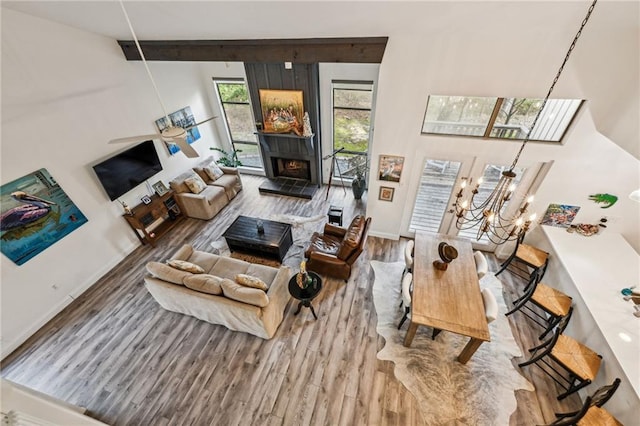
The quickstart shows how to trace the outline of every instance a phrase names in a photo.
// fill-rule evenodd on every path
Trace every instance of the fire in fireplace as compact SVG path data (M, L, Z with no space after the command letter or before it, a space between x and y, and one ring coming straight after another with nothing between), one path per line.
M284 158L272 158L275 177L287 177L307 180L311 180L310 166L310 162L305 160L290 159Z

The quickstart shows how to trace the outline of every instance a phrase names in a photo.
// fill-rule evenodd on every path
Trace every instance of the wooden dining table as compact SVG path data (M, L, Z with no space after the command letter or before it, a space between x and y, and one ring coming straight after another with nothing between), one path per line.
M474 260L471 242L467 240L442 234L430 234L418 231L415 238L413 274L413 287L410 324L403 344L409 348L420 325L469 337L470 339L457 358L460 363L465 365L483 342L490 341L490 334L485 314L484 305ZM435 268L432 261L439 260L438 246L442 241L457 248L458 257L449 264L447 270L443 271Z

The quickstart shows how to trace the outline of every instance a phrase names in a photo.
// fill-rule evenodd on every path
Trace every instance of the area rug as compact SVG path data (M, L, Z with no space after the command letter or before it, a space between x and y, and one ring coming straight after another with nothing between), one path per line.
M327 215L319 215L307 217L283 214L278 214L263 219L291 224L292 230L292 234L293 244L287 252L282 262L285 265L297 270L300 266L300 262L304 259L304 251L306 250L312 234L317 231L321 232L327 220ZM238 252L231 253L223 237L211 243L213 252L224 256L228 256L255 263L264 264L270 266L279 266L280 262L275 260Z
M506 311L501 282L493 274L487 274L480 282L481 287L490 289L498 301L500 313L497 320L489 324L491 342L484 342L466 365L460 364L456 359L469 338L444 331L437 336L436 340L431 339L432 328L423 326L419 327L410 349L402 345L408 325L408 320L400 331L396 328L404 311L400 307L400 284L405 262L390 263L370 261L375 277L373 292L374 303L378 319L377 332L385 338L385 345L378 355L379 359L392 361L395 365L395 375L417 399L426 424L431 425L509 425L509 419L517 404L514 391L518 389L534 391L533 385L517 372L511 362L512 358L522 355L512 335L507 318L503 315Z

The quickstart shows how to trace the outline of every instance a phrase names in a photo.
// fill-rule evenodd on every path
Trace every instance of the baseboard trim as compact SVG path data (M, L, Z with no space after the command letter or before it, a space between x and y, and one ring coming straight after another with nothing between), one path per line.
M400 237L399 234L394 234L388 233L378 232L371 230L369 232L370 237L371 236L393 240L399 240Z

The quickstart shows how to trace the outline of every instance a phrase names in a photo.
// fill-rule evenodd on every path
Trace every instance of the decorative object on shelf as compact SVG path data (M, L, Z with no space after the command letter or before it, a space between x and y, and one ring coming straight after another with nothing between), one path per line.
M591 236L597 234L599 231L599 224L586 224L580 223L572 225L567 229L567 232L571 233L575 231L577 233L586 236Z
M0 186L0 224L1 238L0 251L18 266L23 264L61 239L88 221L84 215L68 196L46 169L43 168Z
M458 257L458 253L456 248L452 246L445 242L441 242L438 247L438 252L440 259L433 262L434 267L439 270L444 271L448 270L448 264L454 260Z
M309 275L306 270L306 261L303 260L300 264L300 271L297 275L296 280L297 285L302 289L306 289L307 288L312 284L313 280Z
M256 223L257 230L258 234L264 234L264 224L262 220L257 220Z
M118 200L122 206L124 211L124 215L125 214L130 216L133 215L133 211L131 209L125 202Z
M614 205L618 200L617 196L606 193L602 194L603 193L594 194L589 196L589 200L596 202L598 204L605 204L600 208L608 208Z
M198 123L194 123L187 125L177 117L181 124L173 123L161 98L159 91L148 66L147 62L124 5L123 0L119 2L130 31L141 59L164 114L166 127L162 129L160 133L115 139L108 143L129 143L140 142L151 139L159 139L165 142L171 154L178 151L182 151L187 158L197 158L200 154L192 147L188 141L189 136L193 137L193 133L188 133L197 126L216 118L215 116L204 120Z
M391 187L389 187L381 186L379 190L379 200L392 202L393 200L394 193L395 189Z
M198 129L196 126L196 121L192 112L191 108L188 106L156 120L155 123L159 131L161 132L170 127L178 127L186 129L186 143L191 144L201 137ZM180 151L180 146L174 142L168 141L164 141L170 155L173 155Z
M144 195L146 196L141 197L141 201L145 204L147 205L151 203L151 199L148 195Z
M517 175L514 171L523 150L528 142L562 72L583 30L589 19L598 0L594 0L581 24L547 93L509 169L502 172L502 176L486 200L474 200L482 180L478 179L474 189L468 194L466 188L472 179L463 178L454 205L456 216L456 227L461 230L477 227L477 241L486 236L493 243L498 245L517 238L523 227L535 220L535 216L526 221L524 217L530 204L533 200L533 195L526 198L516 213L512 215L507 213L506 205L509 201L515 189L514 179Z
M238 153L243 151L241 150L233 150L230 153L220 148L216 147L210 147L210 150L214 150L223 154L223 156L216 160L216 163L221 164L227 167L234 167L243 166L242 162L238 158Z
M631 192L629 196L630 199L637 202L640 202L640 189L639 189Z
M263 131L266 133L288 133L292 132L299 136L303 135L303 113L304 109L303 102L303 92L300 90L283 90L259 89L259 94L264 127Z
M310 120L308 112L305 112L303 118L303 136L306 137L311 137L313 134L310 122Z
M550 204L542 219L541 224L544 225L566 228L570 226L580 208L579 206L574 206L558 204Z
M404 161L404 157L400 156L380 155L379 160L379 172L378 179L380 180L394 182L399 182L401 177Z
M161 196L167 193L168 191L168 189L162 181L159 181L152 185L153 190L155 191L158 196Z

